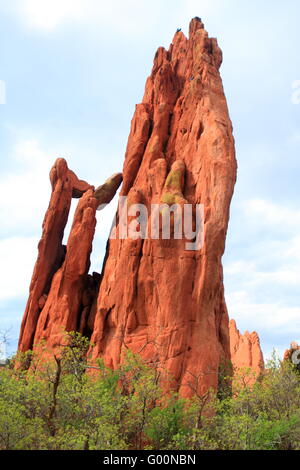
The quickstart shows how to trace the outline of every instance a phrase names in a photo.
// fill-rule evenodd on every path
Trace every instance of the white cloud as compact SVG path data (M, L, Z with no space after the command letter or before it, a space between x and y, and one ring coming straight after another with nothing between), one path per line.
M182 12L186 17L190 19L196 16L200 16L204 23L206 19L215 14L221 14L221 12L225 7L224 3L220 0L210 0L209 2L205 0L185 0L182 4Z
M277 346L280 340L280 356L291 341L299 338L300 328L300 237L298 233L300 222L300 211L290 206L285 206L261 199L252 199L239 204L239 217L243 222L239 237L251 232L251 237L244 246L243 254L238 256L231 255L231 261L224 264L227 307L231 317L236 319L240 328L256 330L261 337L261 342L265 355L270 352L273 346Z
M53 154L49 151L42 150L37 140L25 140L16 144L12 152L11 160L15 162L14 170L7 173L2 174L0 178L0 223L2 235L31 233L37 229L37 224L41 225L43 215L47 207L50 194L49 172L54 162Z
M296 331L300 332L300 307L288 307L278 302L256 302L245 290L241 290L227 294L227 305L229 308L230 316L241 321L246 324L248 329L263 330L268 330L270 333L275 331L283 333L291 333L291 339Z
M224 269L225 273L229 276L239 275L243 274L243 280L248 280L252 278L258 281L266 279L285 282L300 283L300 238L299 234L300 220L300 210L289 206L285 206L261 199L253 199L242 202L238 205L239 217L243 224L243 230L241 234L248 234L247 243L249 250L245 249L243 259L234 259L225 265Z
M37 251L38 237L12 237L10 238L0 240L0 257L1 261L0 280L0 300L4 300L28 294L30 280L37 255Z
M298 131L295 131L289 136L287 140L289 142L287 143L298 144L300 143L300 131L296 130Z
M20 0L16 6L10 8L19 15L22 22L29 28L41 32L50 33L66 25L86 24L90 28L94 25L109 32L115 32L130 37L151 32L166 23L172 17L177 22L179 18L185 31L191 18L197 15L202 15L204 21L218 12L219 16L224 9L223 1L219 0L212 0L208 2L204 0L197 0L173 1L171 10L167 3L156 0L149 2L145 0L112 0L108 1L98 0Z
M300 288L300 265L296 266L287 266L282 269L279 269L273 272L256 272L251 281L250 281L244 285L252 286L264 284L270 284L272 283L278 285L282 285L280 286L286 285L290 287L294 286Z
M72 25L85 23L90 27L95 24L100 28L109 29L110 33L113 31L130 36L139 32L139 34L148 30L151 26L153 19L159 15L161 4L160 0L153 0L151 3L138 0L110 0L108 3L100 0L22 0L15 8L21 19L28 27L47 33L55 31L58 28L68 24Z
M240 218L245 218L246 222L244 229L246 233L248 225L253 237L250 244L251 250L251 256L246 249L243 259L236 259L224 265L224 272L228 279L235 279L237 283L245 288L249 288L255 286L265 286L269 284L271 289L287 286L296 289L300 292L300 236L297 234L300 226L300 210L278 205L262 199L254 199L245 202L239 206L244 210ZM260 239L261 230L268 234L267 239L264 238ZM254 238L256 233L259 233L258 238Z
M299 260L300 262L300 236L297 236L288 242L284 253L283 254L292 258L296 261Z
M272 348L276 347L279 357L283 357L284 351L288 348L291 341L297 341L300 345L300 307L291 307L287 306L282 303L273 301L261 302L257 302L254 297L247 292L242 290L227 294L226 299L228 309L230 313L230 317L235 319L240 330L256 331L260 338L261 345L265 358L271 357Z
M28 25L43 31L51 31L67 20L71 21L78 20L84 12L84 2L77 0L24 0L21 4L20 12L22 17Z
M15 159L19 164L34 167L39 170L44 170L46 165L48 165L49 161L49 153L41 149L39 142L35 139L30 140L25 140L17 143L14 148Z
M242 259L224 264L224 272L227 277L235 278L246 288L262 285L270 284L271 287L286 286L298 288L300 293L300 237L288 239L282 241L272 242L272 240L262 243L259 249L259 242L253 247L254 255L252 252L251 260L246 259ZM264 268L260 267L261 264Z
M265 200L261 199L253 199L245 202L241 204L242 207L245 213L246 217L250 217L253 222L258 226L272 225L274 228L279 227L282 229L292 230L290 229L298 230L300 226L300 210L293 209L285 206L281 206Z
M295 91L293 92L291 100L293 104L298 105L300 104L300 80L297 80L293 82L292 87Z

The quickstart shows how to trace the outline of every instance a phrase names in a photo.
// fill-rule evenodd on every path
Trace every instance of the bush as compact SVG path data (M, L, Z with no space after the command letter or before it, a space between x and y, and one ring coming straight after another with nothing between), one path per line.
M14 359L18 368L8 366L0 368L0 449L88 449L93 450L158 449L218 449L225 450L300 449L300 374L291 363L282 363L274 356L264 376L252 386L245 386L247 373L242 378L237 376L235 380L222 376L223 387L221 393L210 391L204 396L196 394L192 399L184 400L173 392L163 393L158 381L160 374L156 367L147 365L142 359L128 351L122 364L114 371L106 367L101 360L91 368L86 354L89 347L89 340L76 333L67 333L65 345L57 356L47 354L46 359L39 355L29 352ZM31 363L30 367L26 369L22 365Z

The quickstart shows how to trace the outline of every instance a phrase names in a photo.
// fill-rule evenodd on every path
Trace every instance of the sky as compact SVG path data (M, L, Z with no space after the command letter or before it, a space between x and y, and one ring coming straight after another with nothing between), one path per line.
M97 186L113 173L122 170L127 139L135 104L141 102L146 78L150 73L155 52L159 46L168 47L177 28L181 28L187 35L190 18L200 16L210 36L217 37L223 52L222 78L234 129L238 167L238 177L231 208L231 215L223 264L226 301L230 317L235 319L241 332L254 330L258 332L265 357L269 357L274 347L281 356L292 340L300 342L300 208L299 200L300 150L300 32L299 26L300 4L298 0L187 0L109 0L0 0L0 327L0 332L9 329L9 353L15 350L41 231L41 223L50 198L49 170L57 157L66 157L69 167L81 178ZM98 221L93 250L91 271L100 271L109 228L116 206L115 202L97 215ZM70 227L69 222L65 234L66 240Z

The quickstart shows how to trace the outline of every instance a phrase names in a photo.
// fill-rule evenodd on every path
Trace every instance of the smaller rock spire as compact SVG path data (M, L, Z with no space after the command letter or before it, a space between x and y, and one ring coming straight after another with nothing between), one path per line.
M204 25L201 19L202 18L200 18L196 16L191 21L189 27L189 37L191 38L192 35L199 29L204 29Z
M234 320L230 320L229 327L230 341L231 361L235 371L238 375L240 370L251 368L255 375L252 380L250 376L250 382L255 381L255 378L260 376L264 370L264 363L263 354L260 345L260 341L257 333L255 332L249 333L247 330L243 336L240 332Z

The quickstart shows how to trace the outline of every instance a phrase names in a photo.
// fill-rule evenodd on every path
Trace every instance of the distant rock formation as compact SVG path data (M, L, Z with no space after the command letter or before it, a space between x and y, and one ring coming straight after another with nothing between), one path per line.
M290 345L290 348L285 351L283 359L285 361L292 361L296 366L297 364L297 368L300 369L300 346L297 342L293 341Z
M107 365L115 367L120 363L126 350L131 349L173 376L172 386L185 396L191 395L196 388L201 393L218 386L219 368L223 359L230 359L229 322L224 296L222 263L229 216L229 209L235 183L237 169L232 128L219 70L222 60L222 53L215 39L209 38L200 19L196 17L190 23L188 39L181 31L177 31L168 50L160 47L156 53L151 74L147 80L142 103L137 105L132 121L125 158L121 196L127 198L128 207L140 202L150 211L151 204L180 205L191 204L194 223L196 205L203 205L205 239L202 248L187 249L187 241L192 242L191 237L165 239L118 237L109 240L102 275L89 275L89 260L96 221L95 212L99 205L110 201L121 181L121 176L116 174L110 182L96 190L86 183L78 180L68 168L65 160L58 160L51 172L52 196L44 221L38 256L30 288L30 293L21 329L19 348L24 351L37 345L43 338L51 348L60 343L62 328L80 331L90 337L95 346L90 352L93 359L102 356ZM67 220L72 196L80 198L66 248L62 246L63 233ZM120 233L123 222L119 211L116 218L116 233Z
M237 374L241 371L246 371L246 369L251 369L250 381L248 383L252 382L261 375L264 370L264 360L262 351L260 345L260 341L257 333L255 332L249 333L247 330L243 336L237 328L235 320L230 320L229 326L230 340L230 347L231 361L234 369Z

